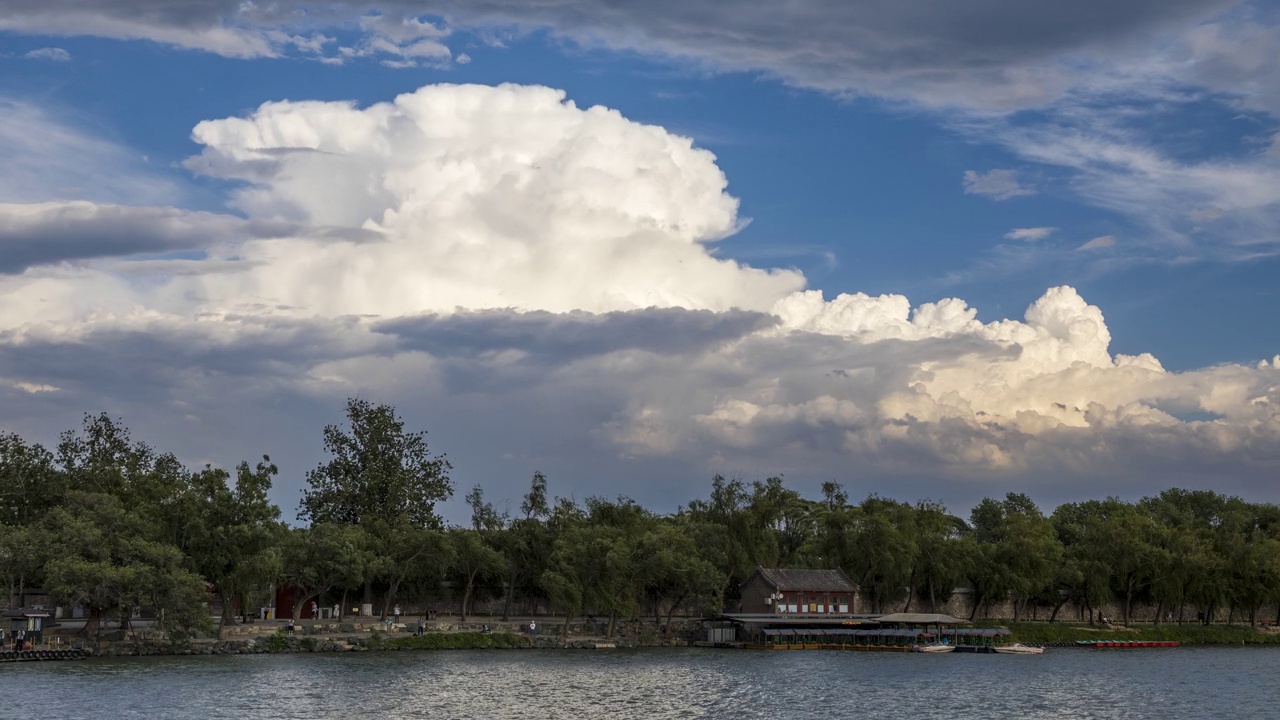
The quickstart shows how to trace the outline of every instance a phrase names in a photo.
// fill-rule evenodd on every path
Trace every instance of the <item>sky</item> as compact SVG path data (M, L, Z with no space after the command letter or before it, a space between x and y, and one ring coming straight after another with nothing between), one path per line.
M1135 499L1172 486L1215 489L1257 501L1280 502L1280 4L1229 0L1081 0L1077 2L890 0L786 3L583 0L310 1L0 0L0 429L51 446L86 413L109 412L141 439L190 463L229 466L268 452L281 469L274 497L291 515L308 469L323 461L321 427L341 421L346 397L390 404L452 462L457 494L445 516L463 518L462 494L478 483L498 505L516 508L535 470L546 473L557 496L628 496L664 513L705 494L715 473L751 481L779 475L809 497L826 481L841 482L852 495L937 500L962 513L983 497L1025 491L1043 505L1107 496Z

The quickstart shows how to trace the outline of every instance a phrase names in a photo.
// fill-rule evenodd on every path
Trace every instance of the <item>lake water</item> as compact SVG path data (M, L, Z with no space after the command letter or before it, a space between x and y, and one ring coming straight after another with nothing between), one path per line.
M626 651L457 651L117 659L0 665L0 718L172 718L253 720L260 718L526 718L540 720L602 718L931 718L1230 718L1255 719L1280 718L1280 648L1183 648L1160 650L1114 650L1050 649L1044 656L882 654L825 651L777 652L686 649Z

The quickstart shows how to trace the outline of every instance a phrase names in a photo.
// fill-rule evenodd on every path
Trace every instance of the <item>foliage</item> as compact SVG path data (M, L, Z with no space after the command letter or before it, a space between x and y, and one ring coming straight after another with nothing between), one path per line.
M957 586L972 592L975 620L996 604L1012 603L1012 620L1028 640L1079 635L1081 627L1061 625L1061 618L1099 619L1102 605L1115 602L1127 624L1139 605L1156 608L1157 624L1142 636L1193 641L1271 641L1212 625L1223 617L1256 625L1280 602L1280 508L1206 491L1171 490L1133 503L1111 498L1063 504L1047 516L1026 494L983 499L964 520L933 501L914 504L873 496L855 503L837 482L822 483L818 499L808 499L777 475L754 483L715 475L706 496L669 515L654 514L629 498L556 498L545 475L535 472L517 511L496 509L477 485L466 497L472 516L465 527L444 527L436 507L452 493L449 461L428 449L425 432L410 432L392 407L352 398L346 405L346 425L323 428L328 461L308 472L300 509L310 526L288 530L270 496L278 469L269 459L237 465L234 474L210 465L191 472L172 455L133 439L124 424L104 414L85 416L81 428L63 434L53 452L13 434L0 434L0 580L9 584L10 605L37 586L60 604L85 608L91 634L101 621L145 611L176 639L211 630L208 609L213 592L222 598L222 626L234 621L232 613L283 586L293 591L295 619L309 602L345 604L353 590L380 597L384 615L401 598L420 609L452 580L451 602L470 614L472 601L503 598L503 614L549 610L564 617L563 633L578 616L607 616L610 636L625 620L653 619L644 633L656 633L678 613L700 614L734 607L741 584L758 566L843 569L860 587L864 612L939 611ZM462 634L389 639L388 645L410 647L488 647L529 640L516 635ZM1060 630L1019 624L1025 617L1046 615Z
M307 474L307 485L301 505L301 517L315 523L366 524L378 519L395 524L402 519L421 527L438 526L440 522L434 506L452 495L452 485L447 473L452 467L444 455L431 455L424 432L406 432L402 421L392 407L353 398L348 400L346 412L349 429L331 425L324 428L324 447L332 458Z
M1188 644L1280 644L1280 634L1259 631L1246 626L1234 625L1165 624L1141 626L1133 629L1117 628L1109 630L1087 625L1062 623L1010 623L1004 626L1009 628L1013 638L1019 642L1035 644L1052 644L1073 643L1079 640L1145 640L1176 641ZM998 621L980 621L974 624L980 627L999 627Z
M252 470L244 461L238 467L234 484L229 484L230 475L224 470L207 466L201 471L193 474L183 501L181 545L197 572L214 585L222 600L223 614L218 630L231 623L235 600L256 586L270 583L280 575L280 536L285 527L279 523L279 508L270 502L268 495L277 467L265 456Z
M510 648L526 647L530 642L528 638L517 634L497 632L493 633L462 632L460 633L429 633L419 636L406 636L393 638L385 641L384 647L388 649L417 650L467 649Z

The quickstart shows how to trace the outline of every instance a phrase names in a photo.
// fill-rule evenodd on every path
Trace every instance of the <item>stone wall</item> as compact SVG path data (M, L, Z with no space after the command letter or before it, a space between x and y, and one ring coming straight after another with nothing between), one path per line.
M118 634L111 639L96 641L72 636L66 639L69 646L100 656L215 655L317 652L354 652L386 649L385 641L400 637L412 637L417 625L402 625L387 633L385 623L343 623L300 624L293 634L282 632L280 625L254 624L226 628L222 640L198 639L182 642L172 642L160 632L151 630ZM440 622L427 623L426 633L436 635L447 635L482 632L486 623L491 633L505 633L525 638L517 647L553 649L587 649L607 647L652 647L672 645L685 646L705 637L704 621L695 618L673 621L668 635L663 627L650 623L618 622L613 639L604 637L608 623L583 621L569 623L567 638L562 637L563 621L538 620L537 634L530 636L526 623Z

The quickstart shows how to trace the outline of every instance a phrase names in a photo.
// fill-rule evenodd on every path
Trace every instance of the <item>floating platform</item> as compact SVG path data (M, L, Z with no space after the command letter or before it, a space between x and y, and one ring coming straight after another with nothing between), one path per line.
M1132 640L1101 640L1097 641L1077 640L1076 645L1082 647L1104 649L1162 648L1179 647L1182 643L1178 641Z
M0 662L51 661L76 660L86 659L92 655L89 651L78 649L35 649L19 651L6 651L0 652Z

